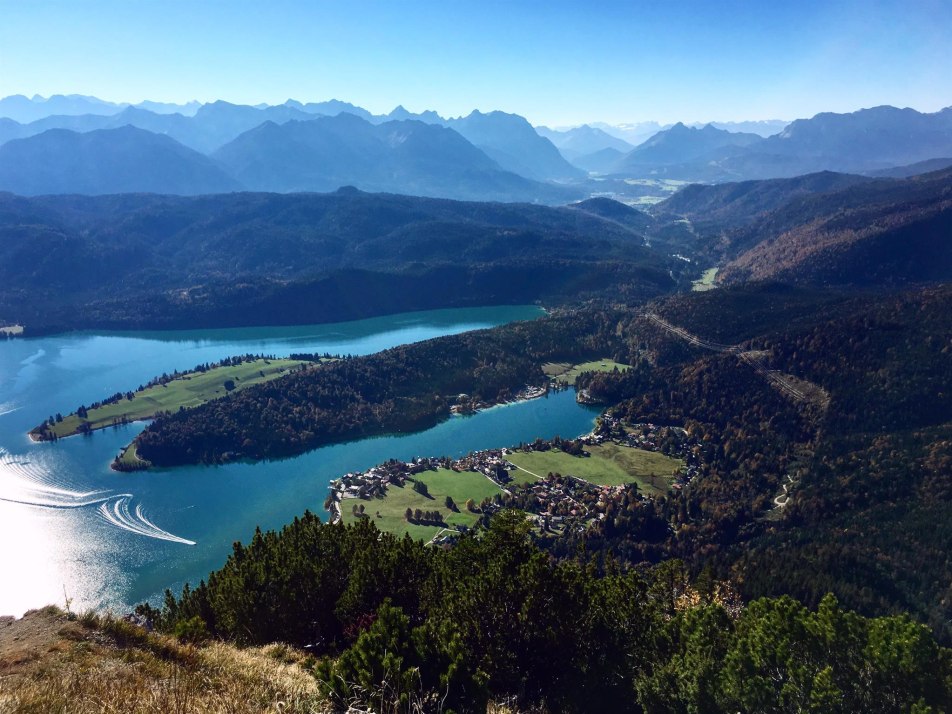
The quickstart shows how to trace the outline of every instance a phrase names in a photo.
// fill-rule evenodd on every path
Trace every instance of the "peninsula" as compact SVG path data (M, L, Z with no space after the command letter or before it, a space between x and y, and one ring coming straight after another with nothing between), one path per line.
M262 383L315 364L315 357L280 358L246 355L227 359L212 365L204 364L182 373L164 374L139 387L133 391L119 392L101 401L88 405L81 405L73 412L65 416L58 414L52 415L29 432L33 441L53 441L62 438L135 421L151 419L161 413L169 413L197 406L256 384Z

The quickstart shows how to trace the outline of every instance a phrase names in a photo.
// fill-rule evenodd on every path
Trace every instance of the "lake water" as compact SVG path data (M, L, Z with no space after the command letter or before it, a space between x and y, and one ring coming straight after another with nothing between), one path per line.
M191 467L119 475L108 468L113 456L145 426L141 423L37 445L26 436L28 430L56 411L65 413L121 390L132 389L156 375L247 352L282 356L294 352L367 354L399 344L541 316L541 310L530 305L417 312L332 325L143 333L76 333L46 338L0 340L0 614L20 615L26 610L71 598L74 610L95 607L127 612L136 602L159 599L165 588L179 590L185 581L195 583L223 564L235 540L248 541L255 527L277 529L307 509L322 514L329 481L348 471L363 470L392 457L406 459L419 455L462 455L470 451L558 435L573 437L590 430L597 411L577 404L571 390L540 399L492 408L472 416L455 417L429 430L413 434L372 438L321 448L298 457L278 461Z

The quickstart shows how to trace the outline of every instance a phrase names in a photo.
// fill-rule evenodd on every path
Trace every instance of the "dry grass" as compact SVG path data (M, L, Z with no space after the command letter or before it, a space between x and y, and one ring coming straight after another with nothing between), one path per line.
M222 643L195 646L182 644L172 638L153 634L109 617L85 616L74 622L60 612L50 609L28 614L24 619L0 630L0 714L20 712L87 714L91 713L154 714L274 712L295 713L327 711L327 707L301 653L283 645L241 649Z
M243 714L247 713L304 714L331 712L332 708L320 694L307 657L293 648L280 644L241 649L219 641L197 646L184 644L171 637L150 633L113 617L87 614L74 619L53 606L29 613L16 622L0 621L0 714ZM488 705L486 714L519 714L511 702L499 701ZM424 710L413 702L387 711L411 714ZM353 714L363 711L352 707Z

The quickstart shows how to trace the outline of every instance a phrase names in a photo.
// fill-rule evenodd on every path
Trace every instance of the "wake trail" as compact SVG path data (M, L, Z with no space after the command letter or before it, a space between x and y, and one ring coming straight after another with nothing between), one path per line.
M173 534L158 527L144 515L141 505L137 504L134 509L130 512L131 495L124 494L107 503L101 503L98 510L101 516L108 522L117 527L146 537L189 545L195 545L196 542Z
M48 468L43 464L19 458L0 448L0 501L28 506L52 509L74 509L98 506L98 514L110 524L125 531L150 538L188 545L196 545L195 541L180 537L159 527L146 516L140 503L131 508L134 495L130 493L117 493L107 490L78 490L70 487L63 479L53 476L54 469Z

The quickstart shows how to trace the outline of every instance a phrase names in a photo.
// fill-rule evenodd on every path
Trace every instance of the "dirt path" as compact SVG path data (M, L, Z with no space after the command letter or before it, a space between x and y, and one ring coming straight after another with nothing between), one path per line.
M44 609L26 613L23 618L17 619L10 617L0 618L0 678L30 670L34 667L49 653L62 649L64 640L78 640L83 633L83 628L78 624L69 620L66 616L51 609Z

